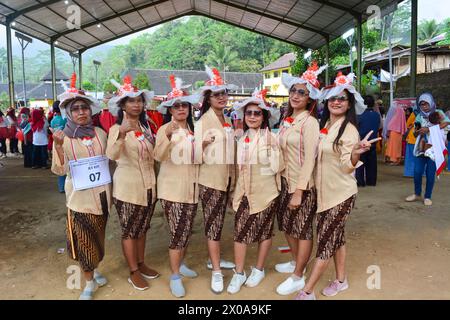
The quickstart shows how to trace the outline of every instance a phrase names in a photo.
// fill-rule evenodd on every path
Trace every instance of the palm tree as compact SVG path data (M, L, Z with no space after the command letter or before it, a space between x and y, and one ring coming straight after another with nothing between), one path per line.
M433 19L431 20L426 20L421 22L418 28L418 38L419 40L424 42L433 38L440 34L441 28L437 22Z
M232 50L230 46L225 46L222 44L216 44L213 48L209 53L207 57L207 64L211 66L217 67L219 71L224 72L222 71L233 70L239 66L238 61L238 53Z

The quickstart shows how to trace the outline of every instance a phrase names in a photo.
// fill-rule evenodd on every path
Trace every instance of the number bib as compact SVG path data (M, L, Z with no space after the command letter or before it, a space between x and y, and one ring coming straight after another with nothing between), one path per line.
M84 158L76 160L70 160L69 165L72 178L73 186L75 190L83 190L93 188L111 183L111 177L109 169L109 159L105 156L95 156L93 157Z

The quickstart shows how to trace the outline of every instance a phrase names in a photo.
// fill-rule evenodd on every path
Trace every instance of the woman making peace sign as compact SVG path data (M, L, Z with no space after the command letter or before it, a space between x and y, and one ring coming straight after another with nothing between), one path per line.
M377 142L379 138L368 141L372 131L361 141L359 141L359 134L356 128L356 114L362 113L365 108L363 100L352 84L353 74L346 76L338 74L333 86L324 89L323 97L326 101L323 116L320 123L321 133L318 149L318 154L315 181L317 190L318 205L317 214L317 233L318 241L316 261L308 281L302 291L297 295L296 300L315 300L313 289L326 269L331 258L334 258L337 279L321 292L326 296L333 296L349 287L345 272L345 262L346 252L344 232L345 223L354 205L357 192L357 184L353 173L359 163L359 156L370 149L372 143Z

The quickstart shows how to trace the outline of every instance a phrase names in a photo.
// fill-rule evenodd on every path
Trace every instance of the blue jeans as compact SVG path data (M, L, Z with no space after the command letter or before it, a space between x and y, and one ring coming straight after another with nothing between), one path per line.
M422 176L425 170L426 177L426 181L425 198L431 199L431 197L435 181L436 165L434 161L427 157L422 156L420 157L414 157L414 180L415 194L419 196L422 194Z
M59 192L64 192L65 190L65 185L66 175L62 176L58 176L58 188Z

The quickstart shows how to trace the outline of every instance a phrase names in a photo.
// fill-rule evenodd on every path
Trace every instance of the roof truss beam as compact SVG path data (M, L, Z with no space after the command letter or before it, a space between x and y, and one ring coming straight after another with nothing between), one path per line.
M66 35L89 27L94 26L100 23L117 18L146 8L155 6L162 3L170 1L171 0L160 0L140 6L137 6L133 8L126 10L110 16L103 18L97 20L80 26L80 29L68 30L61 32L57 35L55 36L58 38ZM151 27L147 24L147 28ZM119 36L122 37L122 35ZM136 31L138 30L133 30Z
M288 20L282 16L279 16L272 13L267 12L262 12L258 10L253 9L248 6L244 6L226 1L222 0L212 0L212 1L238 9L245 11L271 19L285 23L305 30L319 34L324 38L329 35L328 34L322 31L312 28L305 26L302 24L296 23L292 21ZM243 26L239 26L237 27L241 27Z

